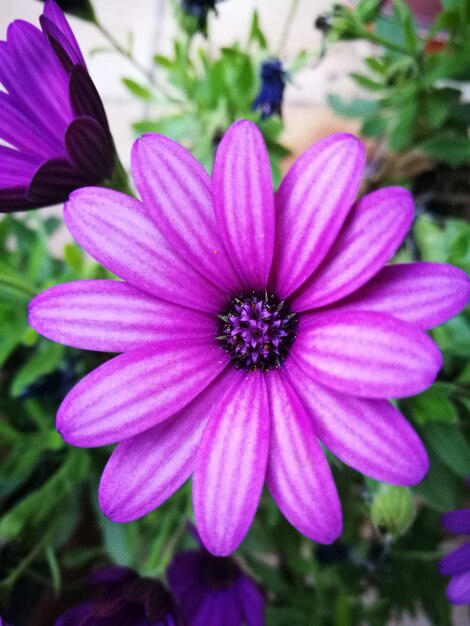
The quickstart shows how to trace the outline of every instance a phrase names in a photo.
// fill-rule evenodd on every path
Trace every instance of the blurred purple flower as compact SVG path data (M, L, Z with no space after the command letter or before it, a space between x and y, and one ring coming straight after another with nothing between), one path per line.
M276 114L281 117L283 96L286 82L286 73L280 60L276 59L268 59L261 64L261 85L259 93L252 105L252 110L259 110L261 113L261 120Z
M0 138L10 145L0 145L0 212L37 208L65 201L72 190L88 185L101 183L112 176L115 159L115 151L102 102L88 73L83 57L65 16L53 0L47 0L40 20L42 31L22 20L15 21L8 27L7 42L0 42L0 81L7 93L0 91Z
M184 551L175 556L167 572L170 588L180 606L189 626L264 626L264 599L262 593L256 584L239 566L232 558L215 557L202 548L198 550Z
M447 576L451 576L451 580L447 588L447 597L450 602L456 604L470 604L470 541L459 548L453 551L441 560L439 567L440 573ZM443 515L442 522L445 528L451 532L459 534L470 534L470 509L463 509L449 512Z
M139 577L135 571L122 567L108 567L93 572L89 577L89 581L93 588L93 594L90 599L70 609L55 621L55 626L185 626L185 622L177 605L171 595L159 581Z
M131 168L144 203L110 189L88 188L73 193L64 210L65 222L78 243L99 262L125 281L95 280L61 284L38 295L29 306L30 325L47 338L84 349L124 353L101 366L78 383L61 404L57 418L57 428L68 443L89 448L118 442L101 478L99 497L102 511L117 523L137 519L160 505L193 474L193 500L198 531L205 546L214 554L225 557L238 547L252 523L265 481L282 512L299 531L322 544L334 541L342 531L342 513L334 481L318 439L345 463L375 479L404 486L420 482L429 467L426 452L415 431L388 399L414 395L432 384L441 365L441 354L424 331L454 316L469 301L470 284L465 272L448 265L421 263L384 266L396 252L411 225L414 204L408 191L397 187L383 188L356 201L366 158L361 142L349 134L330 135L310 148L294 164L274 197L268 153L259 129L249 121L239 121L226 132L217 150L212 179L188 151L164 136L146 134L134 144Z
M443 9L441 0L405 0L413 14L419 27L427 28L432 25L439 14ZM390 13L393 6L391 0L388 0L385 4L385 10Z
M198 30L204 34L207 34L207 24L208 16L211 11L217 13L216 5L219 0L181 0L181 7L184 13L196 20Z

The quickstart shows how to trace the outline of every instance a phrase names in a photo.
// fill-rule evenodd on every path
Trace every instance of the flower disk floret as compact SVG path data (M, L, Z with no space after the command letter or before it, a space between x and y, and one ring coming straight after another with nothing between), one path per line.
M365 162L363 144L350 134L331 135L314 145L295 162L274 196L269 159L262 136L254 124L240 120L227 131L218 147L212 178L185 149L164 136L144 135L133 145L132 170L142 202L112 190L91 188L74 192L65 208L65 222L80 246L122 280L82 281L56 286L33 299L29 312L30 325L46 337L79 348L121 353L81 380L64 400L57 415L57 428L69 444L92 447L118 443L100 479L99 499L102 511L117 523L133 520L155 509L193 475L193 500L196 524L204 545L215 555L224 556L236 550L252 523L265 482L283 514L300 532L321 543L333 542L341 533L342 517L338 494L320 442L351 467L378 480L406 486L421 481L428 468L427 454L415 431L389 400L418 393L432 384L442 364L438 348L424 331L457 314L470 299L469 279L462 271L447 265L417 263L387 266L413 222L413 201L408 191L395 187L381 189L356 200ZM269 300L256 300L254 325L259 325L270 307L269 350L290 338L285 354L274 367L236 367L229 338L242 336L241 317L251 318L244 301L226 328L219 326L240 294L265 294ZM273 293L295 320L295 333L281 309L275 314L268 295ZM245 333L244 342L255 344L250 361L265 359L257 337Z

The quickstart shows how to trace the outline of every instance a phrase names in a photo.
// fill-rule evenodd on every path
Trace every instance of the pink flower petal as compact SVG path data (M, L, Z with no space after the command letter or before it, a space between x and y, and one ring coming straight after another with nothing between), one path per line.
M334 242L353 203L357 193L363 172L365 157L364 149L360 141L351 135L345 134L336 134L321 140L304 153L294 164L283 181L276 195L277 218L276 231L276 249L271 280L278 296L285 299L306 280L320 264Z
M124 352L157 342L174 339L182 339L207 338L214 334L216 325L210 315L155 298L123 282L108 280L84 280L55 286L41 293L32 300L29 306L29 323L38 332L49 339L66 345L89 350L111 352Z
M302 315L298 330L298 335L290 352L305 372L316 381L343 393L372 398L404 397L421 392L433 383L442 364L442 358L437 346L425 333L411 325L381 313L359 311L331 312Z
M284 515L294 527L311 539L323 543L330 543L338 538L342 530L342 516L340 503L330 468L319 445L311 422L293 389L279 372L273 371L266 377L271 415L271 436L267 477L267 484L274 499Z
M269 156L261 133L253 122L239 121L229 128L219 145L216 155L213 174L214 204L218 224L226 247L238 273L247 286L253 289L265 289L273 257L275 229L274 201Z
M230 367L184 408L172 417L158 425L118 444L106 466L101 479L99 491L99 501L102 512L115 522L127 522L140 518L159 506L180 487L191 476L199 443L213 405L220 397L225 389L239 373Z
M99 188L82 188L72 193L64 209L64 219L69 230L80 245L96 260L118 276L141 290L166 300L193 308L215 313L219 313L225 305L225 295L174 252L148 216L142 204L129 196L109 189Z
M470 281L465 272L451 265L419 262L415 263L391 265L384 268L376 277L338 305L343 310L349 309L387 312L395 317L425 329L431 328L444 322L456 315L466 306L470 298Z
M360 199L353 207L333 246L319 268L301 288L300 292L294 296L291 302L293 310L301 311L330 304L353 292L364 284L382 268L396 252L412 223L414 206L412 196L407 190L397 187L390 187L373 192Z
M212 341L194 340L190 342L184 340L163 342L146 349L126 353L112 359L96 369L79 382L66 397L59 409L57 417L57 429L69 444L85 447L93 447L105 445L126 439L154 426L175 414L206 388L209 383L223 370L227 363L226 357Z
M221 234L217 228L212 203L211 180L206 171L187 150L172 140L158 134L147 134L138 139L133 146L132 155L132 169L137 187L149 215L167 241L174 250L182 250L185 260L214 283L232 291L239 289L239 281L222 242Z
M388 401L367 400L344 395L315 383L291 360L286 368L287 375L312 419L315 432L322 442L345 463L360 472L377 480L399 485L415 485L423 479L428 469L428 459L423 445L416 433L403 416Z
M260 372L242 373L240 379L228 389L225 395L215 407L204 432L197 456L193 479L193 500L196 523L201 539L208 550L218 556L227 556L237 548L248 531L256 511L264 483L269 445L269 411L264 376Z
M470 604L470 564L468 564L469 570L461 574L453 576L446 590L446 595L449 601L454 604Z

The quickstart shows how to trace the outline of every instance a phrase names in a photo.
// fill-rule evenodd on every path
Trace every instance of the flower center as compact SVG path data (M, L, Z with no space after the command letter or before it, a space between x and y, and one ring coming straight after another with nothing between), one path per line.
M232 559L223 557L215 557L207 555L204 565L203 572L203 576L206 583L213 589L229 589L240 575L240 570L236 563Z
M246 296L238 296L233 299L227 313L219 316L221 322L219 326L219 339L238 369L265 371L279 366L286 359L291 345L295 339L297 326L297 321L295 313L291 313L286 303L269 294L261 295L253 293Z

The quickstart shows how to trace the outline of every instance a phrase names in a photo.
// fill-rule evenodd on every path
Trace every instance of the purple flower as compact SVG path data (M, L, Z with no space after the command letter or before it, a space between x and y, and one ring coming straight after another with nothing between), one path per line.
M264 598L256 583L245 573L233 559L213 556L203 549L180 552L175 556L167 572L170 588L180 606L189 626L253 626L264 626Z
M263 62L261 66L261 89L252 106L252 110L261 110L261 118L264 119L275 114L281 116L282 103L286 80L286 73L280 60L276 59L270 59Z
M351 467L378 480L401 485L419 483L428 469L427 453L414 430L388 399L414 395L432 384L441 366L441 354L425 330L450 318L463 308L470 296L469 280L461 270L447 265L424 263L384 266L395 253L412 223L413 203L410 193L396 186L376 191L355 202L364 168L364 150L360 141L348 134L331 135L314 145L296 161L274 197L268 154L260 132L252 122L239 121L226 132L218 148L212 179L187 150L162 135L144 135L133 145L132 168L142 202L108 189L86 188L73 193L64 210L66 224L80 246L125 282L106 280L82 281L55 286L36 297L29 306L30 325L47 338L85 349L125 353L105 363L79 382L64 400L57 415L57 428L68 443L89 448L119 442L104 471L99 488L100 507L114 522L138 519L161 504L193 474L193 499L197 528L204 544L212 553L224 557L237 548L252 523L265 481L283 514L303 534L323 544L334 541L342 531L341 509L333 478L319 441Z
M434 22L443 9L441 0L406 0L406 2L414 16L418 25L422 27L429 28ZM391 0L387 0L385 4L385 11L391 13L393 9L393 4Z
M90 0L56 0L56 4L64 11L82 18L83 19L91 21L95 21L95 16L93 8L91 4ZM43 2L47 0L45 0L39 0Z
M207 22L209 13L212 11L217 14L216 4L220 0L181 0L181 7L184 13L192 18L196 21L197 29L205 35L207 32Z
M470 604L470 541L459 548L453 551L441 560L439 565L440 573L447 576L451 576L451 580L447 588L447 597L450 602L456 604ZM451 532L461 534L470 534L470 509L463 509L449 512L443 515L442 522L445 528Z
M15 21L8 27L7 42L0 42L0 82L6 91L0 91L0 138L10 145L0 145L0 212L37 208L65 201L72 190L91 184L98 184L112 176L115 159L115 152L102 102L87 71L84 59L64 14L53 0L47 0L40 20L42 31L22 20Z
M139 577L135 571L122 567L108 567L93 572L89 577L89 581L95 590L92 598L70 609L55 622L55 626L185 626L185 622L178 607L170 594L159 581Z

